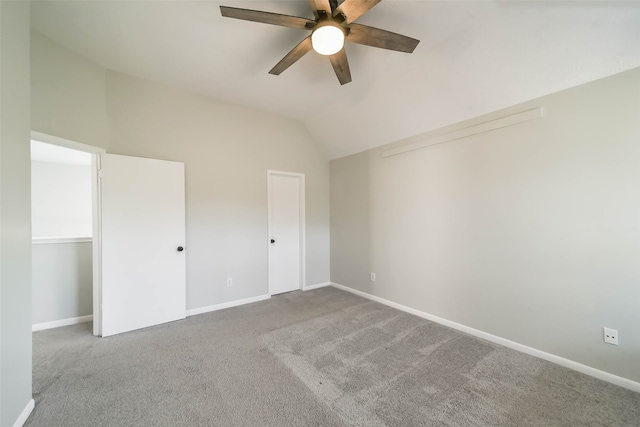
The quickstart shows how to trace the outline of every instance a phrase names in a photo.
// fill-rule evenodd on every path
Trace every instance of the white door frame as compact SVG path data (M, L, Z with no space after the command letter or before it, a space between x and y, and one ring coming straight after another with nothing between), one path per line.
M31 139L42 142L63 147L85 152L90 153L92 158L92 213L93 217L92 224L93 228L92 245L92 251L93 299L93 334L97 336L101 335L101 292L102 288L101 283L101 231L99 185L99 165L101 153L106 153L106 149L85 144L35 131L31 131Z
M305 240L305 232L306 228L305 223L305 174L273 170L267 170L267 197L268 219L267 253L268 255L268 295L272 296L272 288L270 266L271 261L270 257L271 221L271 197L272 193L271 184L271 177L275 175L293 177L297 177L300 181L300 193L299 197L300 207L300 270L300 289L305 290L306 284L306 263Z

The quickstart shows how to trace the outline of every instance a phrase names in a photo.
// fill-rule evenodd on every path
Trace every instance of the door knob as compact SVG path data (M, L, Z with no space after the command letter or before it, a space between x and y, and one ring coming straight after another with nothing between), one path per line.
M177 249L178 252L181 252L185 249L181 246L178 246Z
M276 240L272 239L270 241L272 244L276 242L274 241Z

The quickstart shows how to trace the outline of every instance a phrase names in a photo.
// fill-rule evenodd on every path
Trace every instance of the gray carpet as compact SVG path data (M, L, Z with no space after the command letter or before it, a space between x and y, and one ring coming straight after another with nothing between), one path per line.
M287 293L259 303L191 317L186 320L108 338L93 338L89 323L34 333L34 395L37 405L26 426L453 426L640 426L640 395L587 376L447 328L333 288L324 288L313 291Z

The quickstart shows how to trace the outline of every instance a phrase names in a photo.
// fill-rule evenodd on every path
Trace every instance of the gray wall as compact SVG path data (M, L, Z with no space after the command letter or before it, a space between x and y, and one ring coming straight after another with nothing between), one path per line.
M83 57L59 45L37 32L31 31L31 130L102 148L107 148L109 140L108 124L106 109L106 70Z
M29 89L29 3L1 1L0 6L0 224L0 427L12 426L31 399L31 235L30 212L30 134Z
M187 308L192 309L260 295L267 293L267 241L266 170L273 169L306 173L306 283L310 285L329 281L329 162L300 122L223 102L116 73L109 72L37 33L33 33L31 61L38 70L32 77L32 126L34 130L86 144L104 147L112 153L180 161L186 164L187 232ZM234 277L234 287L226 288L226 277Z
M38 239L43 238L76 237L92 237L92 211L91 166L40 161L31 161L32 236L35 242L32 249L32 324L37 324L89 315L93 313L92 302L92 244L88 242L50 242L43 245Z
M32 271L32 287L33 291L32 306L32 323L37 324L89 315L93 314L92 285L92 242L76 242L74 243L60 243L34 244L32 251L33 266Z
M640 89L640 68L624 73L528 102L475 120L430 133L439 134L531 108L544 106L545 118L387 158L380 158L382 147L331 162L331 281L636 381L640 381ZM603 343L602 326L619 329L620 343L618 347ZM369 272L377 272L377 282L369 282Z
M187 271L187 308L192 309L268 293L267 272L267 194L266 171L270 169L306 173L306 284L312 285L329 281L329 162L299 121L215 100L110 71L107 80L108 106L111 140L108 150L113 153L185 162L186 171ZM227 277L233 278L234 287L226 288Z

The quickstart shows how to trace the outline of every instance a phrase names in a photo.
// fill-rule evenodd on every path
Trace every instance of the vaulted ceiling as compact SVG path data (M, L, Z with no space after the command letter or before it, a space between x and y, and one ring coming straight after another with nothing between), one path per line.
M418 1L384 0L356 22L403 34L422 40L412 55L353 44L346 44L353 82L341 87L328 60L312 51L278 77L267 72L309 32L221 17L219 5L261 10L313 18L307 0L287 1L32 1L32 27L55 41L111 70L177 86L203 95L272 112L301 120L330 158L337 158L395 141L537 97L640 66L640 2L546 1Z

